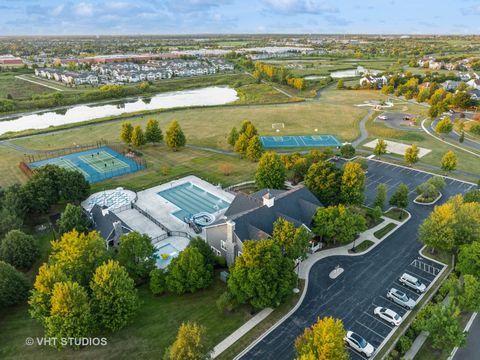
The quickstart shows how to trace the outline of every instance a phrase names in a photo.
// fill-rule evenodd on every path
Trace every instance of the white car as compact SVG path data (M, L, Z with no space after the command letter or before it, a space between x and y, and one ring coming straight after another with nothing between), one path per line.
M405 273L399 278L399 282L408 287L409 287L414 290L418 293L424 293L426 289L426 285L420 282L417 278L406 273Z
M369 358L374 354L375 350L375 348L363 338L359 335L351 331L348 331L346 336L344 339L348 346L352 348L354 350L365 355L368 359Z
M383 307L376 307L374 310L374 314L393 325L393 326L397 326L401 323L402 319L402 317L400 316L394 311L390 309Z
M377 117L379 118L378 119L382 120L386 120L389 118L385 115L381 115Z
M404 293L394 288L392 288L388 291L387 296L387 298L392 300L394 302L407 309L411 310L415 307L416 303L416 301L410 298Z

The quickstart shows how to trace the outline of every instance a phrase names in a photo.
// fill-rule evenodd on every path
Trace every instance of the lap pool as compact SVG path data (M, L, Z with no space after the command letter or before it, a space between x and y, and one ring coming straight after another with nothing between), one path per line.
M188 218L200 213L204 213L213 214L226 208L229 206L229 202L221 199L215 195L201 188L190 182L187 182L168 189L160 191L157 194L172 203L181 210L173 212L173 215L182 221L187 217Z

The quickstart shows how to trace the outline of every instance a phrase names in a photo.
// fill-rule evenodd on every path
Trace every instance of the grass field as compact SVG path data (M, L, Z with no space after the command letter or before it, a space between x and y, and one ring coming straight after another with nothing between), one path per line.
M13 100L18 100L31 99L32 95L39 94L44 94L56 91L40 85L39 85L22 80L15 77L16 76L21 75L21 73L13 72L0 72L0 98L6 98L10 94Z

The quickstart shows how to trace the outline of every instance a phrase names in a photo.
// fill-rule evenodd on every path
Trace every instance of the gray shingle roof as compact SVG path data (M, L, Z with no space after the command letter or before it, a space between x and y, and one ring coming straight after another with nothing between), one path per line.
M98 231L103 238L107 241L112 240L114 236L114 223L120 221L122 225L123 232L124 234L134 231L111 211L105 211L97 203L91 208L90 214L94 223L94 229Z

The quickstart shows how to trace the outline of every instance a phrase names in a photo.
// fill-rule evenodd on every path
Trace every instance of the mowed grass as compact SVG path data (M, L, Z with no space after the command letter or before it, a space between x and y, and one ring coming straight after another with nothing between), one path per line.
M194 321L206 328L205 340L209 348L212 348L250 318L249 312L243 309L228 315L221 314L218 310L215 303L226 287L218 278L216 273L216 280L210 288L193 294L155 296L151 294L146 286L140 287L139 292L141 306L133 318L132 322L123 329L115 333L97 333L96 337L107 337L108 346L86 347L77 351L69 349L60 351L48 346L25 346L26 337L44 337L43 327L37 322L29 317L27 305L18 306L0 314L0 331L3 335L0 339L0 359L24 360L31 359L37 360L50 359L133 359L161 359L165 350L174 340L179 326L184 321Z
M56 91L46 87L19 79L14 76L22 75L21 73L9 72L0 72L0 98L6 98L10 94L13 100L31 99L32 95L49 93Z

